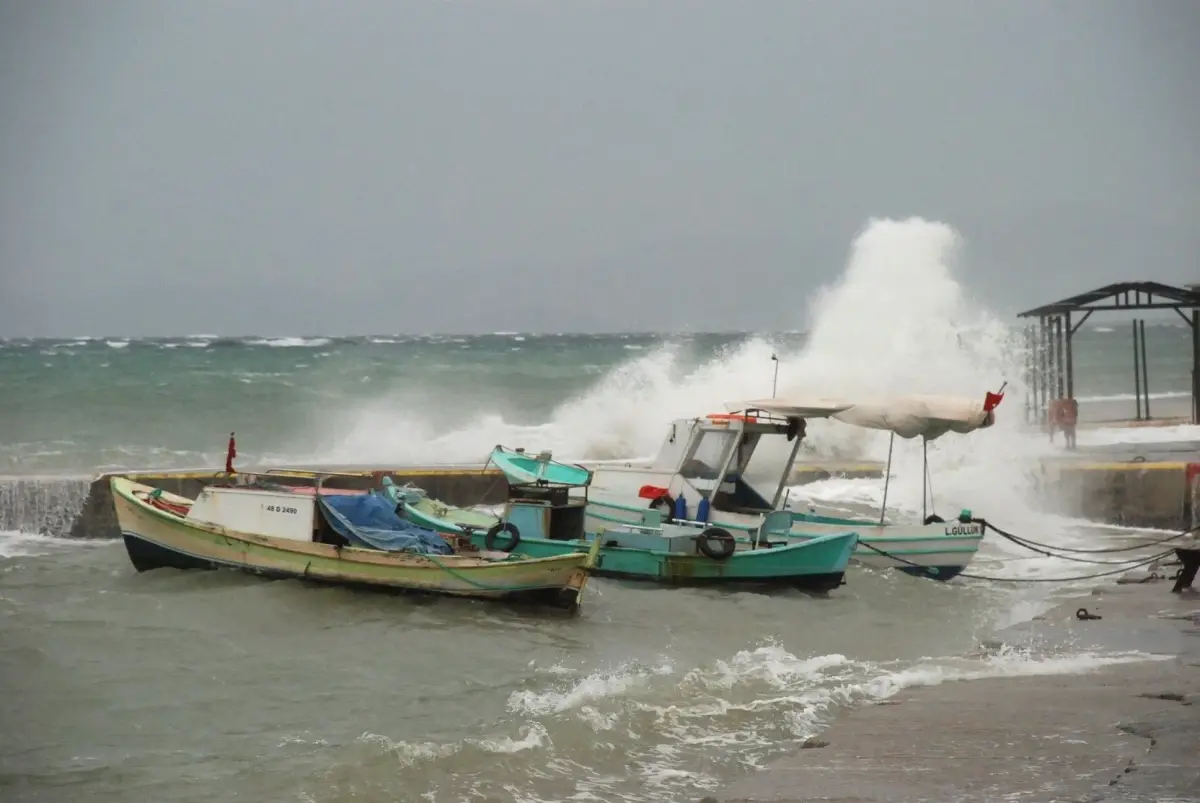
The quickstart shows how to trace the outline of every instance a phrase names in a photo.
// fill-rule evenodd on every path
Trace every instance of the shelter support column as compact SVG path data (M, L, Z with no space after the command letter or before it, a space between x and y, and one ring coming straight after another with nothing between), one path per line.
M1135 420L1143 421L1142 402L1141 373L1140 359L1139 338L1138 319L1132 320L1133 347L1135 391Z
M1191 327L1193 360L1192 371L1192 391L1193 399L1192 424L1200 424L1200 311L1193 309L1191 317Z
M1065 356L1066 398L1074 398L1073 371L1073 356L1072 345L1073 333L1071 313L1067 312L1065 315Z

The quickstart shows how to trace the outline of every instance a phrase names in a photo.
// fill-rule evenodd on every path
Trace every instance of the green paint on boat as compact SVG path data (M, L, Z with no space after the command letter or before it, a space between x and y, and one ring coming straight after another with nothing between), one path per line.
M585 487L590 484L592 472L585 467L551 460L549 451L533 456L497 445L488 459L514 484L545 483L577 487Z

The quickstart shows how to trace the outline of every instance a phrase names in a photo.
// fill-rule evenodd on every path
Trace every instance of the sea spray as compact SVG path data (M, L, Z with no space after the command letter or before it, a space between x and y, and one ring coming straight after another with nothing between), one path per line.
M671 420L722 410L727 402L770 396L775 354L779 359L778 395L836 395L848 398L915 393L940 393L979 398L1009 382L993 428L965 436L948 434L928 446L934 498L946 511L1027 508L1036 456L1050 449L1049 444L1018 431L1022 418L1021 354L1012 329L968 294L956 272L963 241L948 224L917 219L871 220L854 240L843 275L811 296L797 295L797 319L805 309L811 330L804 345L792 347L766 336L750 336L696 365L681 339L639 354L613 369L589 387L559 404L543 424L515 424L511 413L494 407L484 385L473 400L479 410L457 426L437 428L419 411L380 399L339 418L339 437L322 456L339 461L481 462L495 443L552 451L566 459L646 458L657 452ZM802 458L886 459L888 434L829 421L811 421ZM900 440L895 447L889 504L911 516L922 511L921 442ZM879 482L866 481L864 502L878 495Z

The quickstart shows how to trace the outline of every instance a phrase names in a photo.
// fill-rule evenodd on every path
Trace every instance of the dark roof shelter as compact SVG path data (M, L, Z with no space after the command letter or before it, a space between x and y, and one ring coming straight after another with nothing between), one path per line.
M1174 310L1192 329L1192 423L1200 423L1200 293L1195 290L1199 285L1180 288L1157 282L1123 282L1109 285L1019 313L1018 318L1036 318L1040 322L1027 327L1026 404L1026 420L1046 422L1050 400L1074 398L1072 339L1079 328L1094 312L1111 311ZM1150 419L1145 347L1144 320L1135 320L1133 324L1135 397L1138 420Z

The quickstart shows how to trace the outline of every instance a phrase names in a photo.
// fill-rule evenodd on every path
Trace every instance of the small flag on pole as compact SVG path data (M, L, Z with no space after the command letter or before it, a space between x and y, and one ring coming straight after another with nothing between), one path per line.
M228 443L225 470L226 473L236 473L233 467L233 460L237 455L235 438L233 432L231 432Z
M1000 404L1004 397L1004 392L1007 382L1005 381L996 393L986 392L983 408L985 412L991 412Z

